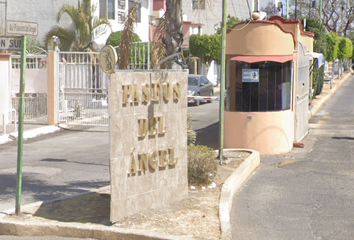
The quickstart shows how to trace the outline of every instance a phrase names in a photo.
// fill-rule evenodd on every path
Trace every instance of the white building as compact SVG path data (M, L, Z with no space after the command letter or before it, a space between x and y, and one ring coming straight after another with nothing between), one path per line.
M194 22L203 24L202 31L203 34L214 34L217 27L219 27L222 20L222 15L223 7L222 0L193 0L189 1L183 1L183 13L188 16L188 20ZM227 15L236 17L241 20L251 19L251 15L254 10L257 9L259 10L258 6L259 2L258 0L227 0Z
M183 5L182 10L185 17L184 22L187 18L191 22L195 23L194 26L199 26L189 29L190 35L195 34L206 34L210 35L215 34L217 29L221 26L223 10L223 0L192 0L190 1L182 1ZM252 12L259 10L259 0L227 0L226 7L227 5L227 15L233 16L241 20L251 19ZM219 76L218 71L218 67L215 61L212 61L208 67L202 65L199 73L206 75L209 80L215 84L217 83ZM188 46L186 42L183 46ZM189 37L184 39L188 41Z
M29 0L22 0L19 7L19 0L0 0L0 34L5 35L6 31L5 24L7 20L33 22L38 24L38 33L37 40L44 44L44 38L47 32L53 27L57 25L63 27L70 27L71 21L69 17L64 14L59 24L56 20L57 14L60 8L65 4L69 4L77 6L79 0L62 0L58 1L40 0L35 1ZM118 31L122 30L124 18L128 12L129 8L136 0L133 1L129 0L91 0L92 4L97 5L96 15L102 17L106 17L111 21L113 31ZM135 26L135 32L138 34L142 41L148 41L149 37L149 14L151 11L153 0L140 0L138 16L138 21ZM97 37L99 34L97 31Z

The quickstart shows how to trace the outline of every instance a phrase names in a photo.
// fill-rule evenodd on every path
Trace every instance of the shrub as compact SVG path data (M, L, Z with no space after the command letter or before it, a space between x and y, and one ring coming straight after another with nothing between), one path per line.
M107 45L110 45L114 47L119 46L119 45L121 41L121 37L122 33L121 31L119 31L111 33L106 42ZM133 33L132 36L132 42L140 42L141 40L137 34Z
M199 145L195 146L191 144L188 148L188 184L194 184L198 185L211 183L215 176L217 172L217 168L216 155L214 150L206 146Z
M323 65L319 68L318 68L315 66L313 70L313 82L314 96L316 96L320 94L322 90L323 86L324 78L324 65Z
M188 115L187 122L187 143L188 147L190 145L195 145L196 139L196 132L192 129L191 120L191 115Z

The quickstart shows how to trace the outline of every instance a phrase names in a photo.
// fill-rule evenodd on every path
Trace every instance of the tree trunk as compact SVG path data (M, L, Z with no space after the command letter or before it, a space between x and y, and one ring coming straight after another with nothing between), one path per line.
M165 40L167 50L167 54L168 56L179 51L181 49L178 49L182 46L183 40L183 31L182 26L183 22L182 15L182 0L169 0L167 1L166 2L166 10L165 17L167 26L166 31L166 36Z

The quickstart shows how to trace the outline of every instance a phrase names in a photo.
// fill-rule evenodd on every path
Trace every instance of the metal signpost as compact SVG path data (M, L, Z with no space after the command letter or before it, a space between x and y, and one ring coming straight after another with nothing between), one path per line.
M225 64L226 46L226 40L227 12L227 0L223 0L222 4L223 8L222 15L222 44L221 63L221 67L220 88L220 108L219 113L220 117L219 130L219 156L220 164L223 164L223 160L224 140L224 116L225 86L225 68L226 62Z
M24 121L25 101L24 103L25 95L25 81L26 59L26 36L22 36L22 43L23 43L22 47L21 56L21 66L20 89L20 93L19 116L18 139L18 147L17 170L17 174L16 197L16 202L15 211L16 215L19 215L21 211L22 184L22 176L23 154L23 133Z
M21 211L22 185L22 177L23 155L23 131L24 127L25 97L25 82L26 60L26 35L34 36L38 36L38 27L37 23L33 23L16 21L6 21L6 34L19 35L23 37L0 37L0 49L9 50L21 50L21 59L20 94L19 115L18 138L18 146L17 169L16 201L15 212L18 216Z

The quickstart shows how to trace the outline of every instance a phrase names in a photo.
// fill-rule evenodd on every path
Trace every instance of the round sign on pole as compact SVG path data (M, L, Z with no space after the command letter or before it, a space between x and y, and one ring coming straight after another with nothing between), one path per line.
M117 61L117 55L115 49L111 46L109 45L105 45L100 52L99 58L99 62L100 66L105 73L110 74L111 74L115 72L115 65Z

